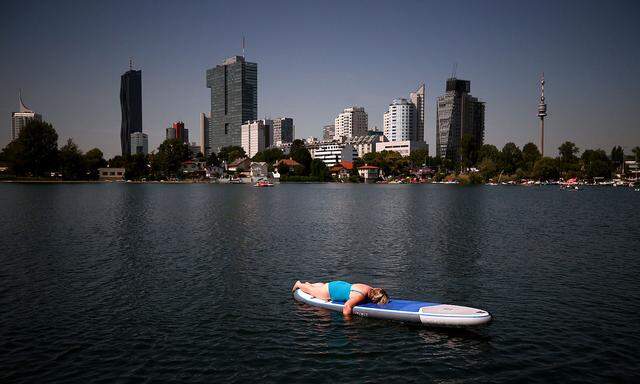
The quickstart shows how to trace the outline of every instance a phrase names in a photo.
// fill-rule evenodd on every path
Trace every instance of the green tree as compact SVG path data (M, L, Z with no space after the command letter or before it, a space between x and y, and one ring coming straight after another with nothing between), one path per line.
M635 160L636 162L640 162L640 147L638 146L637 146L633 148L632 151L633 152L635 156Z
M597 177L610 178L611 174L612 164L610 160L607 156L604 150L599 149L595 150L589 150L584 151L581 156L582 168L586 177L591 178Z
M57 144L58 136L52 125L48 123L34 120L30 120L21 130L18 138L8 145L5 152L5 156L15 174L22 175L42 176L47 174L56 168L56 162L58 155L58 149Z
M207 158L206 157L206 162L207 166L218 166L220 165L220 161L218 157L215 153L216 152L211 151L211 152Z
M103 152L98 148L94 148L85 153L84 158L85 165L87 169L88 174L88 178L93 179L99 179L98 168L106 167L107 163L103 156Z
M310 164L310 175L315 178L319 181L325 181L330 179L331 177L328 169L324 162L320 159L313 159Z
M310 153L304 144L303 140L297 139L294 140L290 149L290 157L294 160L301 164L304 168L304 173L308 174L310 166L312 159Z
M166 176L179 176L179 171L182 165L182 162L190 159L191 153L189 146L178 139L167 139L159 147L157 155L155 156L158 163L160 172Z
M504 171L508 174L513 174L516 170L518 166L522 161L522 153L516 144L509 142L503 148L501 152L501 166Z
M117 155L112 158L108 160L108 166L112 168L121 168L125 167L125 159L123 156Z
M579 149L573 142L566 141L558 148L561 161L565 163L575 163L578 161L577 154L579 153Z
M63 178L69 180L75 180L86 179L88 178L84 155L79 149L70 137L64 147L61 147L58 153L58 158L59 170Z
M148 160L148 156L142 153L139 153L129 157L125 167L125 178L128 180L138 180L149 177L150 173L150 168Z
M556 159L551 158L547 157L543 157L535 162L533 169L533 174L534 178L544 181L557 180L559 179L560 172L558 162Z
M277 161L284 158L284 155L281 149L277 148L268 148L264 150L257 153L252 159L252 161L257 162L265 162L270 165L274 164Z
M485 180L488 180L494 177L497 173L497 166L495 162L490 158L487 157L480 162L478 167L480 172L480 173Z
M428 153L426 149L418 149L411 152L409 156L410 159L412 164L416 167L420 167L429 163L429 158Z
M479 150L478 155L478 159L481 161L485 159L490 159L496 164L500 162L501 158L501 153L495 145L487 144L483 144Z
M238 159L239 158L247 157L247 156L244 150L241 146L228 146L226 147L222 147L219 151L217 155L220 162L225 161L229 164Z
M611 158L612 164L616 170L620 170L621 172L621 168L624 163L624 151L622 147L620 146L614 146L612 149L611 154Z
M527 171L531 171L536 161L538 161L542 157L540 152L535 144L530 142L530 143L525 144L522 150L522 168Z
M462 166L465 168L469 168L475 165L477 161L478 155L478 150L476 142L471 134L466 133L461 137L460 146L460 151Z

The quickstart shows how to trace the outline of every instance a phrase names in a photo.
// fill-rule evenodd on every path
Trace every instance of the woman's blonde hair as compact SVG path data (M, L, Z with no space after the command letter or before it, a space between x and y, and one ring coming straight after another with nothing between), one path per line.
M381 288L372 288L369 292L369 298L373 303L382 304L386 304L389 302L389 298L385 290Z

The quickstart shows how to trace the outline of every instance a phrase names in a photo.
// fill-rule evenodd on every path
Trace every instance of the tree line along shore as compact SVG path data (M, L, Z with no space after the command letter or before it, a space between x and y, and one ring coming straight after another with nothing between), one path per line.
M475 148L473 140L463 137L461 141L460 154L458 161L429 156L427 151L423 149L413 151L406 157L392 151L372 152L354 160L346 178L336 178L321 159L313 159L302 140L295 140L286 156L280 148L268 148L256 154L250 161L267 163L269 172L278 171L281 182L317 182L336 181L361 182L356 169L364 165L380 167L381 181L403 180L407 179L433 182L454 181L464 184L480 184L490 182L509 182L527 180L546 182L575 178L589 181L598 180L608 180L625 175L625 161L640 163L640 147L635 146L630 154L625 154L621 146L614 146L608 155L603 149L587 149L581 152L574 143L567 141L561 144L556 157L543 157L535 144L529 142L520 149L515 143L507 143L500 149L490 143ZM116 156L107 160L97 147L83 153L71 138L62 146L58 148L58 134L52 125L46 122L30 121L21 131L19 136L0 151L1 180L50 181L99 181L98 169L104 167L125 168L124 178L129 181L179 181L192 182L204 179L203 173L184 172L184 162L195 161L210 167L212 177L230 177L233 173L225 169L226 165L247 156L241 146L224 147L206 157L201 153L192 153L188 146L176 139L165 140L153 153L128 156ZM294 160L296 166L290 166L278 161L286 158Z

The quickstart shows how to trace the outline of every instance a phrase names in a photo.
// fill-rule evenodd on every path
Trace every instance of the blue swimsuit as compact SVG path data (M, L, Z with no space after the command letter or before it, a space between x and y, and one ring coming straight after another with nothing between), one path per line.
M365 296L360 290L352 289L352 284L344 281L332 281L328 283L328 289L331 301L349 301L350 292L353 291L361 294Z

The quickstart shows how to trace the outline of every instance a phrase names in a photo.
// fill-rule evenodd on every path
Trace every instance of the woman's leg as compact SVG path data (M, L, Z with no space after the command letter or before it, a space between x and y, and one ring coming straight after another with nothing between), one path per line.
M329 300L328 290L325 283L301 283L299 284L295 283L299 286L297 288L301 289L304 292L314 297L321 298L319 299Z

